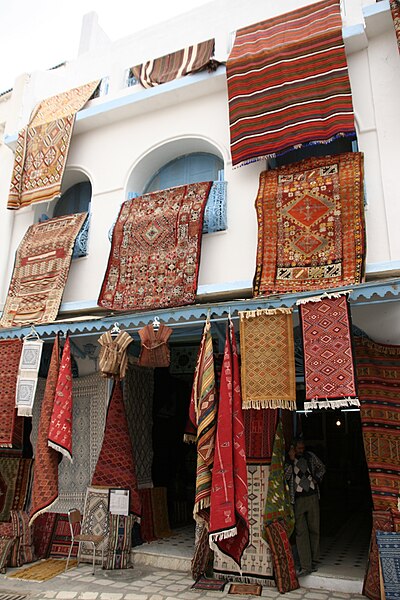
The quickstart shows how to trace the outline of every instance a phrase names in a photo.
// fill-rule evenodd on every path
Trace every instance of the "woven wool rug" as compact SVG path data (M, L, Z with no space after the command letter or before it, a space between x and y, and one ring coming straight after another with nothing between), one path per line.
M363 439L371 487L374 510L397 509L398 496L400 492L400 466L398 457L400 456L400 433L399 426L400 404L399 392L400 380L400 346L396 346L380 344L364 338L355 339L355 354L356 358L358 391L361 404L361 416Z
M74 454L73 462L61 460L58 467L58 486L59 494L57 499L51 508L52 512L61 513L67 513L72 506L83 512L87 486L90 484L98 459L103 439L107 407L109 397L108 382L98 372L89 375L73 379L72 384L73 402L73 427L72 434ZM39 378L32 419L31 445L35 456L36 450L37 430L39 425L40 413L43 398L45 379Z
M262 585L252 584L232 583L229 589L228 594L240 595L244 595L248 596L250 595L261 596L262 590Z
M385 532L377 531L376 533L378 549L384 585L384 591L386 600L397 600L400 596L400 533L394 532Z
M58 454L54 449L48 446L48 433L52 414L60 361L59 342L58 336L56 336L53 347L50 364L46 381L43 401L41 406L40 419L38 428L33 482L32 487L31 502L29 512L31 526L35 519L40 514L47 511L55 501L58 495Z
M258 225L257 265L254 280L254 295L294 292L339 287L361 282L363 276L365 245L363 190L363 156L359 153L345 153L336 156L306 159L297 163L261 173L256 205Z
M241 564L241 573L233 560L226 556L214 554L214 575L218 578L242 582L259 584L263 586L275 586L271 553L269 548L262 538L262 530L263 514L268 487L269 467L265 465L255 465L247 464L249 521L249 544L243 554Z
M291 546L285 525L282 521L276 520L267 524L264 528L264 537L268 544L272 553L274 568L274 574L277 588L280 593L287 593L300 587L296 572Z
M381 511L373 511L372 516L372 529L368 560L363 586L362 594L371 600L381 600L381 585L379 567L379 556L376 535L377 531L394 531L395 527L393 515L392 511Z
M390 0L390 7L393 20L394 27L399 51L400 53L400 4L399 0Z
M55 514L55 523L50 543L49 555L54 558L62 558L67 557L71 546L71 536L69 522L67 514ZM72 557L76 557L78 550L78 543L75 542L71 554ZM79 523L73 525L75 533L79 533L80 528Z
M32 340L30 339L24 339L18 372L16 395L17 416L32 416L32 409L36 391L37 381L43 346L43 341L39 339Z
M191 587L191 589L202 591L204 590L209 591L223 591L226 584L226 582L218 579L209 578L201 575Z
M14 546L16 542L16 537L0 537L0 573L5 574L8 561L11 554Z
M62 354L54 400L52 414L48 434L48 445L64 456L72 462L72 423L73 409L72 386L71 354L70 349L70 339L68 335L67 336Z
M249 542L248 504L247 493L248 495L246 460L239 363L236 340L232 321L228 320L219 394L218 416L215 441L214 462L212 472L212 483L210 507L209 538L210 547L216 552L228 556L233 559L240 569L242 556Z
M279 408L296 409L296 390L292 309L281 308L252 311L239 312L240 320L241 368L243 403L243 408L254 408L258 409L267 408Z
M66 560L52 559L46 559L30 567L21 569L14 573L6 576L9 578L38 582L46 581L63 573L66 568ZM77 560L71 560L67 569L71 569L77 566Z
M126 415L123 400L121 382L115 382L108 409L102 446L92 479L91 486L130 489L130 511L135 517L140 522L141 509L140 500L137 487L136 471Z
M132 516L117 515L111 514L109 518L109 543L106 557L105 566L106 569L126 569L132 566L131 559L132 537L132 531L134 523L134 517Z
M32 225L28 229L17 250L13 272L3 313L0 322L1 327L10 327L32 323L48 323L56 319L67 279L75 240L88 213L79 214L62 216Z
M56 513L43 513L36 518L32 527L33 542L35 555L38 559L46 558L49 556L52 539L57 517Z
M282 154L289 150L302 145L325 143L341 136L348 136L355 139L355 127L351 91L343 42L339 0L325 0L241 29L237 31L234 46L227 62L227 72L232 162L236 165L271 156Z
M153 444L152 439L153 416L154 370L149 368L139 367L134 364L130 364L127 371L124 384L125 383L123 392L124 402L134 457L137 470L137 478L138 488L153 486L152 479Z
M0 457L0 522L9 521L10 517L10 512L13 507L17 479L19 468L20 459L16 458L6 458Z
M247 462L253 464L262 464L267 465L271 463L272 452L279 412L275 409L255 409L251 408L243 411L245 432L246 452Z
M76 114L88 101L98 86L98 80L48 98L37 105L32 113L28 126L19 132L7 208L12 209L18 209L36 202L50 201L59 196L61 192L61 184L69 149Z
M214 70L212 58L214 50L214 39L211 39L156 59L150 60L143 64L130 68L133 74L143 87L147 88L152 87L168 82L186 75L204 70Z
M13 340L0 340L0 447L6 447L21 446L22 442L22 431L23 419L17 416L17 412L15 406L17 378L22 346L21 340L17 339Z
M103 549L104 551L104 556L107 556L109 537L109 513L108 509L109 499L109 488L93 487L88 487L86 497L81 530L82 534L104 535L104 540L96 546L96 562L101 562L101 555ZM93 558L93 545L82 541L79 559L84 562L92 562Z
M305 378L305 410L324 408L337 408L351 406L359 406L359 401L357 395L355 370L352 347L350 307L346 293L325 295L298 301L302 334Z
M197 288L204 210L211 186L211 182L186 185L148 194L125 202L122 206L113 233L112 244L106 272L98 302L101 307L115 310L148 309L186 305L194 303Z

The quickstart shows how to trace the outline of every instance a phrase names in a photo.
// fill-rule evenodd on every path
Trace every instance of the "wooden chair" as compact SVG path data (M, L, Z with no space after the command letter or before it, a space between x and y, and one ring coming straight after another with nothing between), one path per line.
M81 545L82 542L87 542L93 545L93 567L92 574L94 575L95 571L96 549L99 544L104 540L104 535L84 534L80 533L76 534L74 531L74 525L78 523L81 525L82 518L81 513L78 509L75 508L68 511L68 518L71 535L71 545L68 556L65 571L67 571L69 562L73 548L74 542L79 542L77 558L79 566L79 560ZM104 566L104 546L102 549L102 560L101 565Z

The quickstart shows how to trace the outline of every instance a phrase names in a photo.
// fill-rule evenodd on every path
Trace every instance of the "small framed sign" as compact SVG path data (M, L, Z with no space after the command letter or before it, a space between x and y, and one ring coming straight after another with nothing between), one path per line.
M130 496L130 489L112 488L109 491L109 512L112 514L122 515L129 516Z

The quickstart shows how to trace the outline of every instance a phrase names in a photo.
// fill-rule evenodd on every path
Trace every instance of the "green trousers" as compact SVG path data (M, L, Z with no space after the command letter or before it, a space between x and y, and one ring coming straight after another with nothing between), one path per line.
M319 507L319 499L317 494L312 494L314 495L295 498L295 516L296 538L296 544L299 556L301 567L304 571L311 571L312 567L319 559L320 518Z

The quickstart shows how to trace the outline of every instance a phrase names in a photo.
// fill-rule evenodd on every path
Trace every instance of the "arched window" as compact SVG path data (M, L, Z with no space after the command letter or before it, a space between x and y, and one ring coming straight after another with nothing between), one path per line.
M165 189L181 185L206 181L223 181L223 169L224 167L222 159L210 153L199 152L181 156L169 162L158 170L145 187L144 193Z
M75 184L63 193L57 202L54 208L53 217L60 217L66 215L85 212L89 213L76 239L73 252L72 258L79 258L87 255L87 246L90 222L90 208L92 188L90 181L86 181Z

